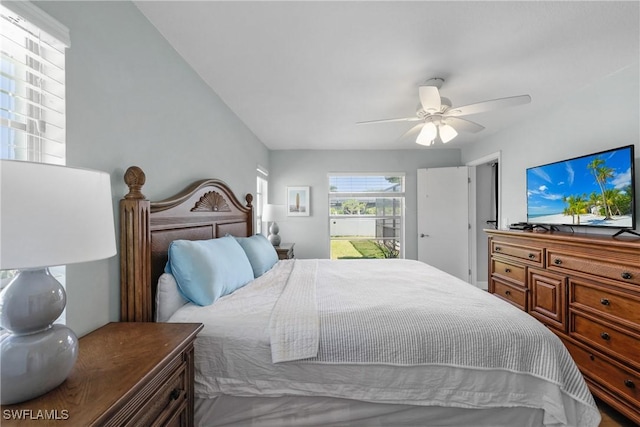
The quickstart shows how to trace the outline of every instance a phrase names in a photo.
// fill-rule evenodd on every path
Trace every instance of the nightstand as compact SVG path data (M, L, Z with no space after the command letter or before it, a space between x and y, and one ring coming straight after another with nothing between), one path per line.
M280 260L289 259L293 259L294 257L294 247L295 243L283 243L278 246L275 247L276 251L277 251L278 257Z
M42 396L19 404L2 406L2 426L27 425L41 426L58 425L91 426L125 426L164 425L193 426L194 396L194 357L193 342L203 325L194 323L134 323L123 322L108 324L79 339L79 357L70 375L62 385ZM6 414L16 414L7 418Z

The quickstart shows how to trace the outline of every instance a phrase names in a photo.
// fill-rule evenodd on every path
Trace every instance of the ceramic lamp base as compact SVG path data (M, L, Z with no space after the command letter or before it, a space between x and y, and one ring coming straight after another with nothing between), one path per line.
M22 402L39 396L57 387L67 378L77 358L78 352L78 341L76 335L66 326L53 323L63 311L66 301L66 295L61 285L50 273L48 269L22 270L0 294L0 325L11 333L2 339L0 350L0 403L4 405Z
M78 353L78 343L76 335L67 326L56 324L45 331L26 335L20 335L12 334L2 340L1 349L1 404L6 405L27 401L46 393L63 383L70 373L76 361Z
M279 230L279 227L275 221L271 224L269 231L270 235L269 233L268 239L274 247L275 246L279 246L281 242L281 238L278 234Z

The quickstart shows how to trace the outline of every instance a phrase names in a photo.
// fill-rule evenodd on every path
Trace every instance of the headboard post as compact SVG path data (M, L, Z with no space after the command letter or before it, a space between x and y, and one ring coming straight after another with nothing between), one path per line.
M247 224L247 236L250 236L254 234L253 231L253 215L252 211L253 207L252 203L253 201L253 196L250 192L245 195L246 207L250 212L251 212L249 220Z
M150 211L150 201L142 194L141 189L145 182L145 175L141 168L132 165L125 173L124 180L129 188L129 192L120 202L120 222L121 292L121 321L142 322L153 321L151 290L150 286L151 274L150 261L151 257L149 217Z

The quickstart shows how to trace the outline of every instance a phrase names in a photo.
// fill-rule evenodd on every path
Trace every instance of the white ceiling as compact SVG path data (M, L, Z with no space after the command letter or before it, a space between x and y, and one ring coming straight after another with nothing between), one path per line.
M445 147L456 147L480 139L536 114L576 91L638 60L640 55L640 2L602 1L507 2L463 1L355 1L311 2L305 1L259 2L188 1L136 1L137 7L214 91L270 149L405 149L421 147L410 140L398 138L414 124L403 122L356 126L357 121L413 116L418 102L418 86L432 76L446 79L440 92L457 106L498 98L526 94L532 97L531 104L466 117L487 127L477 135L461 134Z

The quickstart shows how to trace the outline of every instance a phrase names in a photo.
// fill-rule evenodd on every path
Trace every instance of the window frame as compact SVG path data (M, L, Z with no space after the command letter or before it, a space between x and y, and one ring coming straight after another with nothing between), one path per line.
M352 237L336 238L332 236L331 225L332 221L336 219L345 220L375 220L376 222L376 240L394 240L399 242L399 252L397 258L405 258L406 202L406 173L402 172L332 172L327 175L328 179L328 214L329 236L329 249L330 257L332 251L331 242L335 240L374 240L370 237ZM400 214L386 215L379 215L377 211L375 215L354 215L332 214L332 202L339 199L376 199L374 200L397 199L399 203ZM401 191L332 191L331 184L331 180L335 177L389 177L400 178ZM399 229L397 233L391 237L377 236L379 226L377 221L384 220L400 221L398 225L394 224L394 229Z

